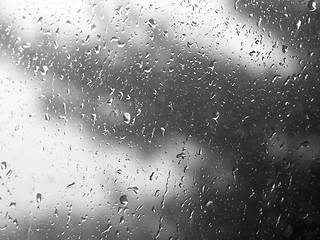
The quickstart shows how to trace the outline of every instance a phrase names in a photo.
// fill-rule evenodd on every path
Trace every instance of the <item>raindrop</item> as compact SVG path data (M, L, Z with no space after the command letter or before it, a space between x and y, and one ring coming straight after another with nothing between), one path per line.
M109 87L109 95L112 95L114 93L115 89L116 88Z
M257 23L257 26L260 27L261 26L262 18L260 17Z
M304 141L300 143L300 147L310 147L310 142L308 141Z
M118 40L117 45L119 48L123 48L126 44L127 43L119 41Z
M152 181L153 179L153 175L154 177L155 172L152 172L150 176L149 175L149 180Z
M58 49L59 45L57 41L54 40L53 42L55 50L56 49Z
M301 26L301 20L298 20L296 24L296 30L299 30Z
M120 203L125 206L128 204L128 199L127 195L122 195L119 199Z
M159 128L161 129L162 136L166 135L165 134L165 128L163 127Z
M99 54L101 50L101 46L99 45L98 45L94 47L96 55L97 54Z
M59 209L55 208L54 214L57 218L59 215L58 214L58 210Z
M112 227L112 224L108 224L106 228L102 231L102 235L103 234L110 231Z
M189 216L190 219L193 218L194 210L191 210Z
M2 161L0 165L1 166L1 170L6 170L7 168L7 163L4 161Z
M91 118L93 126L95 124L97 117L97 115L96 114L92 114Z
M41 67L40 70L42 76L46 75L49 69L46 65L45 65Z
M75 185L75 182L71 182L73 183L68 184L66 188L69 188Z
M37 20L37 24L39 22L42 22L43 18L42 16L38 18L40 19Z
M115 42L119 41L119 38L117 37L112 37L110 40L110 42Z
M201 148L197 150L197 155L200 156L202 155L202 148Z
M316 10L317 9L315 0L311 0L307 3L307 7L310 12L312 12Z
M284 45L282 45L282 52L285 53L288 51L288 46Z
M150 27L155 28L157 25L154 20L155 19L149 19L149 21L147 23Z
M208 207L209 206L214 203L213 202L212 200L208 200L205 205Z
M13 224L17 226L18 228L19 224L18 226L18 221L19 220L15 219L13 220Z
M27 42L23 44L22 47L25 48L30 48L31 47L31 43Z
M127 124L129 124L131 119L131 115L130 114L126 112L126 113L123 114L123 121Z
M42 194L41 193L37 193L36 195L36 199L37 203L40 203L42 200Z
M153 67L147 66L144 68L144 72L149 73L151 72L152 68Z
M11 202L9 206L9 208L15 208L16 206L16 202Z
M107 100L107 105L112 105L113 99L114 98L111 98Z
M48 121L50 120L50 115L47 113L45 113L45 120Z
M236 172L239 170L237 169L239 168L235 167L233 168L232 169L232 175L235 182L236 180Z
M132 191L136 194L138 194L139 189L137 188L139 187L128 187L127 189L128 191Z
M186 154L182 152L182 153L177 154L176 157L176 158L180 158L184 159L186 156Z

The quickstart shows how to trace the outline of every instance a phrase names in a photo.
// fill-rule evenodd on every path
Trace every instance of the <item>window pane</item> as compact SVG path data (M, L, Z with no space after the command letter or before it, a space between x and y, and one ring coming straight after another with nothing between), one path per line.
M231 1L150 1L142 0L76 1L35 1L10 0L0 2L0 230L1 239L228 239L316 239L320 237L319 214L320 189L319 84L320 34L319 1L270 1L241 0Z

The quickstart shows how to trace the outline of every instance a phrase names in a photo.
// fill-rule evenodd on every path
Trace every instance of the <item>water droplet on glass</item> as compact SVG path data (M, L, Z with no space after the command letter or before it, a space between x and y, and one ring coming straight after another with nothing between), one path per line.
M54 39L53 44L55 49L58 49L59 45L57 41L55 40Z
M48 67L44 65L44 66L41 67L40 70L42 76L46 75L49 69Z
M260 27L261 26L262 18L260 17L257 23L257 26Z
M315 0L310 0L307 4L307 6L308 10L312 12L316 10L317 9Z
M112 224L108 224L106 228L102 231L102 235L103 234L110 231L112 227Z
M22 47L25 48L30 48L31 47L31 43L27 42L23 44Z
M153 171L149 177L149 180L152 181L153 179L153 177L155 173Z
M212 200L208 200L205 205L208 207L209 206L214 202Z
M68 184L66 188L69 188L75 185L75 182L71 182L73 183Z
M202 155L202 148L201 148L197 150L197 155L200 156Z
M136 194L138 194L139 189L137 188L139 187L128 187L127 189L128 191L132 191Z
M92 114L91 118L92 122L92 124L95 124L97 117L97 115L96 114Z
M123 114L123 121L127 124L129 124L131 119L131 115L130 114L126 112L126 113Z
M57 218L59 215L58 214L58 210L59 209L55 208L54 214Z
M296 30L299 30L301 26L301 22L302 24L301 20L298 20L296 24Z
M112 95L114 93L115 89L116 88L109 87L109 95Z
M152 68L151 66L147 66L144 68L144 72L149 73L151 72Z
M119 41L118 40L117 45L119 48L123 48L126 44L127 43Z
M40 203L42 200L42 194L41 193L37 193L36 198L37 203Z
M182 152L182 153L177 154L176 157L176 158L180 158L184 159L186 156L186 154Z
M110 42L115 42L119 41L119 38L114 36L115 37L111 37Z
M7 163L4 161L2 161L0 165L1 165L1 170L6 170L7 168Z
M9 208L15 208L16 206L16 202L11 202L9 206Z
M50 115L47 113L45 113L45 120L48 121L50 120Z
M127 195L122 195L119 199L120 203L125 206L128 204L128 199Z
M107 100L107 105L112 105L113 99L111 98Z
M300 147L310 147L310 142L308 141L304 141L300 143Z
M149 19L147 23L150 27L155 28L157 25L154 20L155 19Z
M162 136L166 135L165 134L165 128L163 127L159 128L161 129Z
M236 172L239 170L237 169L239 168L235 167L233 168L232 169L232 175L235 182L236 180Z
M282 45L282 52L285 53L288 51L288 46L284 45Z
M194 210L191 210L189 216L190 220L193 216L194 212Z

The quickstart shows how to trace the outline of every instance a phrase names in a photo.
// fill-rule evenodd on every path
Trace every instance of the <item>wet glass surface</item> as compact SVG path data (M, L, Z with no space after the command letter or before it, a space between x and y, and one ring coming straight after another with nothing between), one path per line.
M320 4L319 0L263 1L247 0L225 1L151 1L143 0L117 1L35 1L10 0L0 2L0 239L53 239L320 239L320 133L319 114Z

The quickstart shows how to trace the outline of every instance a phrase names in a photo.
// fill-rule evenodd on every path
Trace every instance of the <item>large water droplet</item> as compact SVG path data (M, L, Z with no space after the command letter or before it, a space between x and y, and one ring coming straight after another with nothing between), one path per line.
M284 45L282 45L282 52L285 53L288 51L288 46Z
M299 30L301 26L301 22L302 24L301 20L298 20L296 24L296 30Z
M213 201L211 200L208 200L205 204L208 208L212 203L213 205Z
M15 208L16 206L16 202L11 202L9 206L9 208Z
M57 217L59 217L58 210L59 209L55 208L54 215Z
M27 42L23 44L22 47L25 48L30 48L31 47L31 43Z
M127 190L130 191L131 190L132 191L136 194L138 194L139 189L137 188L139 187L128 187Z
M97 117L97 115L96 114L92 114L91 117L92 124L94 125L96 121Z
M177 154L176 157L176 158L180 158L184 159L186 156L186 154L182 152L182 153Z
M310 147L310 142L306 140L307 141L304 141L300 143L300 147Z
M45 113L45 120L48 121L50 120L50 115L47 113Z
M119 200L122 205L126 206L128 203L128 199L127 195L124 195L120 196Z
M310 0L307 4L307 6L308 10L312 12L316 10L317 8L315 0Z
M149 19L147 23L150 27L155 28L157 25L154 20L155 19Z
M110 225L109 223L106 228L102 231L102 235L103 234L110 231L112 227L111 223Z
M131 119L131 117L130 113L127 113L127 112L123 114L123 121L127 124L129 124Z
M42 194L41 193L37 193L36 198L37 203L40 203L42 200Z
M107 100L107 105L112 105L113 99L114 98L111 98Z
M44 65L44 66L41 67L40 70L42 76L46 75L49 69L48 67Z

